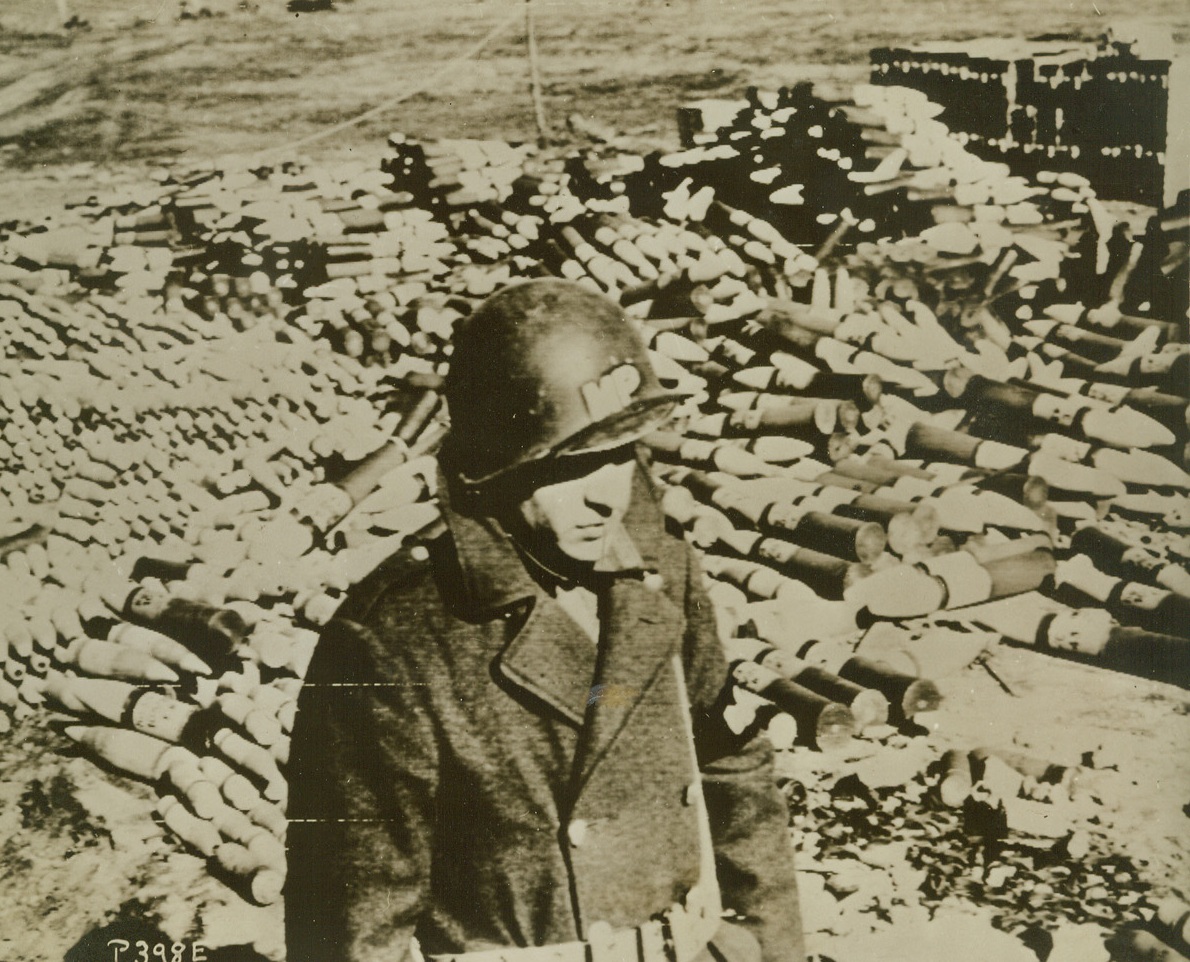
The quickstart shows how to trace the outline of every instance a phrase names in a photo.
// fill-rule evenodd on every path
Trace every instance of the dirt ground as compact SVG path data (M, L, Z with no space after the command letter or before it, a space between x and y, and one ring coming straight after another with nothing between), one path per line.
M522 0L341 0L334 12L290 13L282 0L189 0L189 9L214 14L180 21L180 0L64 0L69 13L87 22L80 29L62 30L54 0L4 0L0 13L0 154L12 173L83 162L105 166L168 160L200 163L216 156L274 150L419 88L425 90L371 119L305 150L317 158L375 150L392 130L420 137L461 136L523 140L536 135L528 85L524 7ZM1177 0L1002 0L899 0L878 4L849 0L606 0L580 4L557 0L535 0L546 121L550 137L564 137L569 114L671 144L676 137L675 105L700 96L738 96L749 83L768 87L821 76L863 77L870 48L928 38L961 40L983 36L1077 32L1093 36L1114 20L1132 18L1169 26L1178 42L1190 39L1190 8ZM490 45L462 67L450 63L495 29Z

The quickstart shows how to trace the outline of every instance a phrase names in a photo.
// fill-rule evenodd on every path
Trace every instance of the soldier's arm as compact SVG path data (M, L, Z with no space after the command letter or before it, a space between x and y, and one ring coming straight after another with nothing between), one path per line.
M725 908L733 911L761 943L764 962L805 962L787 804L775 785L772 747L763 735L745 741L732 734L723 721L723 694L727 680L727 665L717 633L712 605L703 588L698 562L691 551L688 558L685 659L696 741L715 850L717 873Z
M402 962L411 957L410 942L427 898L437 765L436 742L420 701L423 693L391 646L386 646L368 629L349 621L328 624L307 674L292 735L288 848L289 869L285 892L288 962Z

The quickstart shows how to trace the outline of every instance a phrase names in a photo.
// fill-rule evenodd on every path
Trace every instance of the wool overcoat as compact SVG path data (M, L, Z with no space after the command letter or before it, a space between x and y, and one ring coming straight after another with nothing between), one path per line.
M355 588L319 643L300 696L291 749L286 916L289 962L404 962L413 935L427 954L585 940L596 923L632 928L681 899L700 877L699 825L691 787L700 772L723 904L732 918L704 956L742 962L805 962L785 802L773 782L771 747L761 737L741 744L721 721L726 665L695 557L683 541L669 535L643 475L624 523L647 566L661 577L616 579L599 595L601 634L597 645L527 573L514 547L496 526L444 509L447 530L416 551L401 551Z

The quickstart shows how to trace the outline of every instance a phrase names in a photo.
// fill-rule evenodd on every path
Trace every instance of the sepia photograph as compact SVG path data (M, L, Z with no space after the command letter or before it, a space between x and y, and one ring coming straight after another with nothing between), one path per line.
M0 962L1190 962L1190 7L1175 0L434 0L4 0L0 5Z

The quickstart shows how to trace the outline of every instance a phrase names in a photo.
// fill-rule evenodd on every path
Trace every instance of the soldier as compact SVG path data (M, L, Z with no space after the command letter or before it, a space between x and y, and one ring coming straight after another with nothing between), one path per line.
M804 961L786 806L773 781L771 747L761 738L742 743L723 725L721 697L728 673L697 563L688 546L666 532L635 442L669 417L676 399L661 388L641 341L613 302L569 282L541 279L508 287L489 298L459 327L445 392L453 425L439 457L444 531L391 559L354 590L327 631L311 664L293 733L286 917L290 960L400 961L410 957L412 936L429 959L487 962L797 962Z

